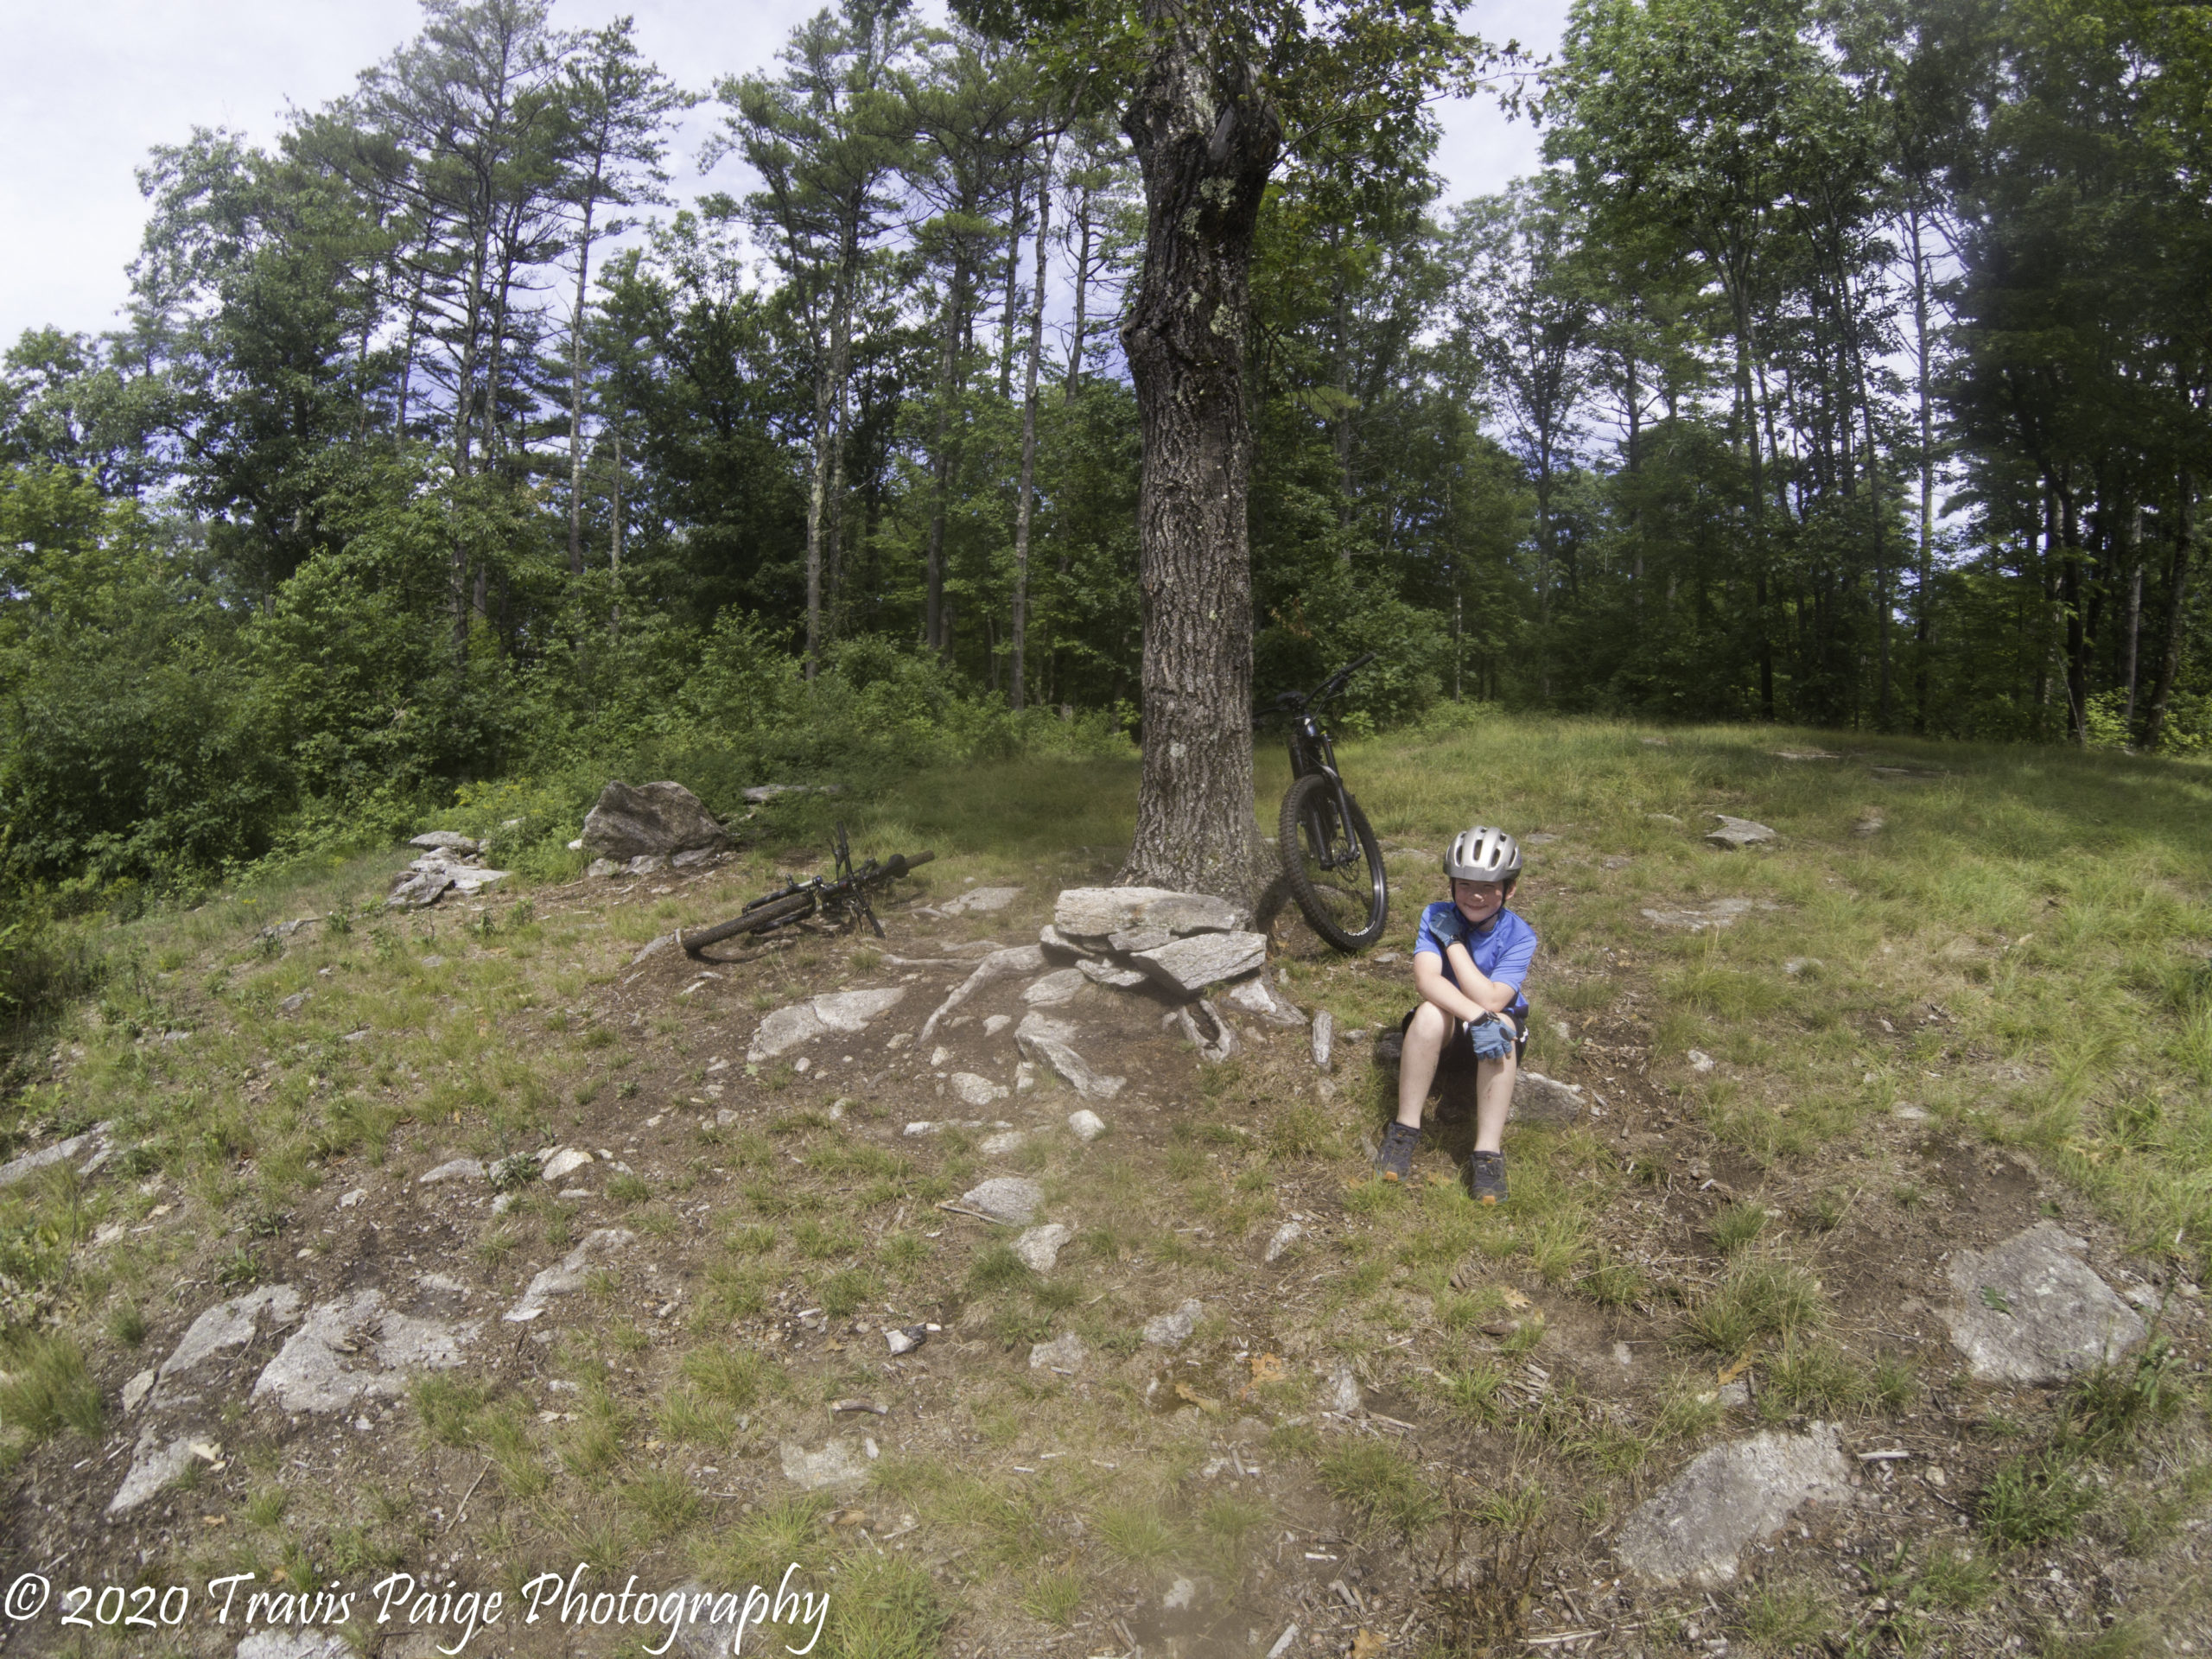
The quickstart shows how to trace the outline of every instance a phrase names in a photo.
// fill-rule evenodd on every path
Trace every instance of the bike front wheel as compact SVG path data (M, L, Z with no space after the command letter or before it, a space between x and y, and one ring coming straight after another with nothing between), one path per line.
M1316 772L1295 780L1283 799L1279 822L1278 854L1292 895L1313 930L1338 950L1362 950L1381 939L1388 918L1388 889L1382 857L1372 829L1348 790L1341 793L1344 811L1339 810L1339 785L1327 774Z

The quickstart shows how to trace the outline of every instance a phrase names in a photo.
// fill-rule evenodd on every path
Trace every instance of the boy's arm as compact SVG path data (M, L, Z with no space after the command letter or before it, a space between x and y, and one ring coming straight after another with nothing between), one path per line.
M1477 1001L1445 975L1443 957L1426 949L1416 953L1414 963L1416 987L1423 999L1464 1022L1476 1021L1492 1010L1484 1003ZM1473 981L1487 986L1491 983L1474 969L1463 945L1455 944L1447 948L1460 952L1453 965L1464 975L1471 974ZM1510 990L1498 1007L1502 1007L1512 1000Z
M1476 1003L1483 1014L1502 1014L1512 1004L1519 992L1516 985L1488 977L1474 964L1471 956L1462 943L1454 940L1447 948L1454 971L1466 999ZM1462 1015L1462 1019L1480 1017ZM1416 957L1417 976L1419 960Z

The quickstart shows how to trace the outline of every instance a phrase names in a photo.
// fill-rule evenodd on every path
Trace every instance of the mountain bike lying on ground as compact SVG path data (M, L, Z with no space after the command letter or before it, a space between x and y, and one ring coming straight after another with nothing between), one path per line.
M828 881L818 876L804 882L788 880L784 890L751 900L736 918L698 930L678 930L675 938L691 957L705 960L703 948L735 937L760 934L798 924L819 914L838 927L854 927L864 919L878 938L885 932L872 910L871 890L885 887L934 858L933 851L893 855L883 864L872 858L856 870L853 866L845 825L841 820L836 826L834 875Z
M1288 745L1294 779L1281 804L1277 849L1284 875L1297 906L1317 933L1341 951L1359 951L1380 940L1388 918L1388 891L1383 859L1370 825L1338 772L1332 738L1321 721L1323 714L1356 672L1376 658L1371 652L1344 667L1311 692L1280 695L1273 709L1290 719Z

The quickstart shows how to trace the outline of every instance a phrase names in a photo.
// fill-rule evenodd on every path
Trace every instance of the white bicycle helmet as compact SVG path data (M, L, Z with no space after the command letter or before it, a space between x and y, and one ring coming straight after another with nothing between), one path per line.
M1514 838L1498 828L1478 825L1463 832L1453 841L1444 860L1444 871L1449 879L1488 882L1513 882L1522 868L1522 855Z

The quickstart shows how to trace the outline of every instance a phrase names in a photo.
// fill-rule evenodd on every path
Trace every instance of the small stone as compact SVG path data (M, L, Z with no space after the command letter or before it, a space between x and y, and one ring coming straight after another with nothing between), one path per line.
M1313 1059L1318 1069L1325 1072L1332 1070L1334 1033L1333 1015L1328 1010L1319 1010L1314 1015L1312 1027L1311 1045Z
M823 1033L825 1029L810 1002L803 1002L772 1011L762 1019L750 1043L746 1058L755 1065L779 1056Z
M979 1149L984 1155L993 1157L1005 1156L1020 1148L1028 1139L1027 1133L1016 1128L994 1134L987 1137L980 1143Z
M188 1436L180 1436L164 1442L159 1440L150 1424L141 1434L135 1447L132 1460L123 1482L105 1508L109 1516L125 1514L160 1493L181 1475L193 1461Z
M1236 984L1226 993L1225 1001L1273 1024L1286 1027L1304 1027L1307 1022L1306 1015L1268 986L1264 975Z
M1041 1273L1051 1271L1056 1264L1058 1252L1073 1236L1073 1230L1063 1224L1053 1223L1027 1229L1016 1238L1012 1247L1016 1255L1033 1270Z
M1196 1599L1197 1587L1193 1580L1185 1577L1178 1577L1163 1597L1161 1605L1164 1611L1174 1611L1189 1610Z
M845 1033L858 1033L872 1021L899 1004L906 994L904 986L828 994L813 998L811 1007L823 1029Z
M1646 908L1641 912L1649 919L1661 926L1684 928L1695 933L1707 928L1726 928L1755 907L1751 900L1723 897L1702 906L1668 909Z
M1304 1227L1295 1220L1282 1224L1272 1234L1266 1247L1263 1259L1267 1264L1275 1264L1306 1236Z
M1106 1133L1108 1126L1100 1116L1088 1109L1080 1109L1070 1115L1067 1120L1068 1127L1079 1141L1088 1144Z
M1710 815L1718 820L1720 827L1707 835L1705 839L1716 845L1732 849L1777 840L1777 832L1769 827L1752 821L1716 813Z
M1141 1332L1143 1341L1149 1345L1170 1348L1179 1347L1190 1338L1205 1313L1204 1303L1195 1299L1185 1300L1172 1312L1156 1316L1145 1323Z
M1029 1061L1026 1059L1018 1062L1015 1070L1015 1090L1017 1093L1031 1091L1036 1087L1036 1067Z
M785 1443L779 1449L782 1471L787 1479L808 1492L855 1486L865 1481L868 1473L863 1454L842 1439L828 1441L819 1451L810 1452L795 1443Z
M935 906L942 914L953 915L995 912L1007 908L1020 895L1022 889L1017 887L978 887Z
M296 1013L313 996L312 989L300 991L281 1000L277 1005L279 1011L284 1014Z
M1870 810L1857 820L1853 826L1853 835L1860 837L1870 837L1880 832L1885 828L1885 819L1880 812Z
M515 1305L502 1316L508 1322L524 1322L536 1319L543 1312L545 1300L551 1296L569 1294L585 1287L588 1268L633 1240L636 1236L626 1228L595 1229L577 1243L558 1267L543 1269L535 1275Z
M983 1030L986 1036L995 1036L1005 1030L1014 1023L1012 1016L1002 1014L995 1014L986 1017L983 1022Z
M1029 1363L1031 1370L1047 1370L1072 1374L1079 1371L1087 1359L1088 1350L1079 1337L1071 1332L1047 1342L1032 1344Z
M1711 1073L1716 1069L1717 1062L1710 1056L1699 1050L1690 1049L1686 1055L1692 1071L1700 1075Z
M149 1367L139 1372L125 1383L121 1395L121 1402L125 1414L135 1413L153 1387L156 1376L156 1370Z
M1579 1122L1588 1111L1580 1086L1562 1083L1532 1071L1518 1071L1514 1079L1509 1116L1513 1121L1567 1127Z
M1558 842L1561 837L1556 834L1537 831L1519 837L1519 844L1524 847L1540 847Z
M1825 965L1819 958L1794 957L1786 960L1783 965L1783 971L1786 976L1796 977L1816 972Z
M998 1177L987 1180L966 1192L960 1200L963 1206L1000 1223L1027 1227L1043 1202L1043 1191L1033 1182L1020 1178Z
M947 1079L953 1094L966 1106L979 1108L988 1106L1007 1096L1008 1089L979 1075L969 1072L955 1072Z
M486 1173L485 1166L479 1160L465 1157L454 1159L435 1167L418 1177L418 1184L432 1184L454 1180L483 1179Z
M349 1209L355 1207L367 1198L366 1188L356 1188L348 1192L339 1198L336 1208Z
M1907 1103L1901 1103L1892 1107L1891 1115L1898 1119L1908 1122L1920 1122L1927 1120L1929 1115L1925 1109L1916 1105Z
M1338 1359L1328 1374L1325 1395L1325 1408L1341 1415L1351 1415L1362 1410L1363 1397L1357 1376L1348 1363Z
M1022 1001L1031 1006L1058 1006L1070 1001L1090 982L1078 968L1065 968L1046 975L1025 988L1021 994Z
M918 1324L905 1327L887 1329L883 1332L890 1353L894 1357L912 1352L925 1344L928 1333L926 1325Z
M548 1183L557 1183L580 1170L589 1167L593 1161L591 1154L578 1148L564 1147L556 1150L546 1162L542 1171L542 1179Z

